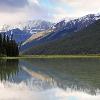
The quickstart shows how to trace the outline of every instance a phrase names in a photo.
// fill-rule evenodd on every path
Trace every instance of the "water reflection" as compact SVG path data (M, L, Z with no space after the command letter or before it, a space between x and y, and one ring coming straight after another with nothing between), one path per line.
M45 77L47 74L49 79L47 79L44 81L50 80L52 80L48 82L53 85L54 83L54 88L56 84L56 88L57 87L61 88L65 90L71 89L71 91L82 91L89 94L94 95L98 94L100 93L99 89L100 90L100 60L98 59L34 59L28 60L24 61L26 60L21 61L21 64L25 66L29 72L31 69L31 74L33 70L34 71L36 72L34 73L38 72L37 73L41 74L41 76L45 78ZM39 76L35 74L35 75L32 77L37 77Z
M99 100L100 96L100 59L23 59L21 60L0 60L0 100L48 100L46 99L51 100Z
M16 76L19 70L18 63L19 61L15 59L16 60L0 60L0 79L1 81L5 81L11 79L9 80L13 80L13 76Z

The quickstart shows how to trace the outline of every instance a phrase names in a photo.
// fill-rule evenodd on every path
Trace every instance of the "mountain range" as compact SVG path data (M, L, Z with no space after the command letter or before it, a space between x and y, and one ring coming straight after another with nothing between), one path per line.
M24 54L96 54L100 53L100 19L98 20L85 28L84 28L81 30L77 32L71 33L70 34L68 37L67 35L62 38L56 40L50 41L40 44L37 45L32 47L25 51L24 50ZM63 32L59 33L62 34L62 33Z
M34 21L30 20L32 21L22 22L17 24L9 25L1 25L0 28L0 32L6 32L6 34L10 36L12 31L13 37L16 41L18 43L23 42L29 38L29 36L30 38L32 34L37 34L35 33L41 32L50 28L53 26L53 23L41 20L32 20Z
M51 29L44 31L41 33L40 32L35 35L34 34L22 44L21 51L24 52L28 51L29 49L29 52L31 48L37 48L37 46L44 45L44 44L48 44L49 42L58 41L61 39L63 39L63 38L72 36L72 34L76 34L75 33L80 31L94 23L99 19L100 19L100 15L99 14L97 15L93 14L89 14L89 15L84 16L80 18L75 19L67 21L65 20L60 21L60 22L55 24Z
M14 29L18 28L18 29L26 31L27 33L31 33L32 34L46 30L52 27L53 23L47 21L41 20L29 20L31 21L22 22L15 24L7 25L5 24L0 26L0 32L4 32Z
M74 18L69 20L67 19L61 20L60 22L56 23L54 23L46 21L39 20L29 21L23 23L19 23L15 25L4 25L0 28L0 32L6 32L6 35L11 36L9 35L13 34L13 38L15 39L17 43L21 43L21 45L20 50L21 54L77 54L84 53L82 54L91 53L99 53L99 45L96 44L99 44L99 40L100 26L99 24L100 20L100 14L88 14L88 15L78 18Z

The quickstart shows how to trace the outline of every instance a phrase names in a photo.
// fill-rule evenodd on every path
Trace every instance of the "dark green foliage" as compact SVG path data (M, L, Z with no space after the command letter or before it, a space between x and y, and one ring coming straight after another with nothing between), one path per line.
M0 33L0 56L2 51L1 48L2 50L2 37Z
M7 59L3 60L1 58L0 63L0 81L3 82L1 81L6 81L14 78L12 77L15 76L18 72L19 70L18 65L18 61L19 63L18 59L13 60L15 59L11 60L9 59L8 61Z
M7 34L7 37L5 33L1 33L3 34L0 34L0 56L18 56L19 54L19 50L18 45L15 41L14 39L13 41L13 35L11 35L11 40Z
M65 36L64 38L49 42L47 42L47 43L36 46L31 47L30 49L24 52L24 54L96 54L100 53L100 20L97 21L86 28L85 28L82 30L78 32L70 33L70 34L69 38L68 36Z

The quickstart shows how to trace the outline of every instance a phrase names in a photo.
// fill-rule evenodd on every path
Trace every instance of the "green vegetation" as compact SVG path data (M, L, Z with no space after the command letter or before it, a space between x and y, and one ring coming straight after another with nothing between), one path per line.
M68 36L65 36L63 39L59 39L51 42L44 43L40 45L31 47L31 48L23 53L24 54L31 55L31 54L35 55L33 54L40 55L47 55L45 54L53 55L53 54L57 55L62 54L60 55L65 54L65 55L68 54L99 54L100 52L100 20L97 21L86 28L78 32L70 33L70 34L69 38Z
M19 54L18 44L14 41L16 40L13 40L13 36L12 34L10 39L8 35L6 37L6 33L4 32L5 33L0 33L0 56L18 56Z
M100 55L98 54L90 54L86 55L21 55L17 57L0 57L0 59L25 59L38 58L44 58L42 59L46 58L48 59L51 58L60 58L58 59L63 58L100 58Z

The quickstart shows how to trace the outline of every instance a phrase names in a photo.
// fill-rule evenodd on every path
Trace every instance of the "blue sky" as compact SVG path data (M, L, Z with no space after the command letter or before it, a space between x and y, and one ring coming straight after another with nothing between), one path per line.
M94 0L96 1L92 0L0 0L0 24L3 24L10 23L10 24L24 21L29 20L39 19L51 21L55 22L60 20L64 18L76 17L80 17L86 15L86 14L95 13L99 13L100 11L100 0Z

